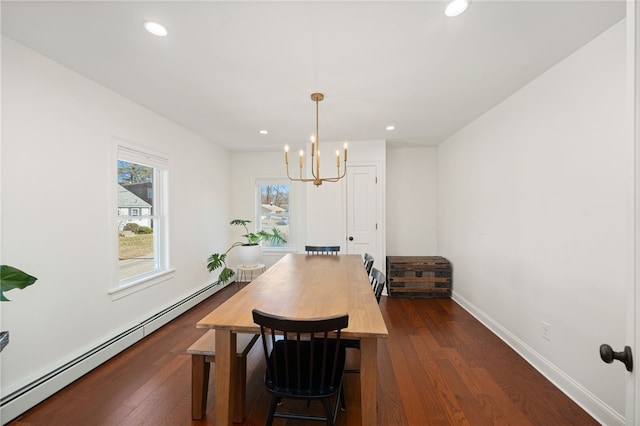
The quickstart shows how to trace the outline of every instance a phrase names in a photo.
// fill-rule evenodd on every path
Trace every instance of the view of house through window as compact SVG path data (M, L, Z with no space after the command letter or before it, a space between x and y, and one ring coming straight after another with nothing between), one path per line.
M118 188L118 248L119 278L121 283L144 277L165 269L167 263L162 248L163 235L166 231L163 226L164 219L161 204L164 169L128 160L126 152L119 151L117 184Z
M290 243L290 185L287 183L271 182L257 182L258 211L257 213L259 219L256 224L256 231L261 230L270 230L274 228L278 228L281 234L287 241L286 243L272 244L267 241L262 242L263 247L289 247Z

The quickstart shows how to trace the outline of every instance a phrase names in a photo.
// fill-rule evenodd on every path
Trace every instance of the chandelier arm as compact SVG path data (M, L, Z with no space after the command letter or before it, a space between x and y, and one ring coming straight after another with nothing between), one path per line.
M339 179L343 178L346 174L347 166L347 162L345 158L344 164L344 168L343 173L338 179Z
M287 162L286 167L287 175L288 179L292 181L309 182L314 181L314 179L304 178L302 178L302 172L300 172L300 178L293 178L291 177L289 171L288 164Z
M287 160L286 162L286 167L287 177L291 180L296 180L290 176L289 169L289 165Z
M347 166L345 160L344 165L344 167L342 175L340 173L340 166L337 167L337 177L331 178L324 178L320 180L331 182L336 182L343 178L346 174Z
M320 179L323 181L332 182L337 182L341 179L345 177L346 173L346 165L341 176L339 173L339 171L338 170L338 175L337 177L329 178L324 178Z

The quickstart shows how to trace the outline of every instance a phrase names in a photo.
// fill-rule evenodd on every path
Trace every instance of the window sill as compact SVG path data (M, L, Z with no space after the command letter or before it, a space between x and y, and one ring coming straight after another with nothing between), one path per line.
M110 289L108 292L111 296L112 300L117 300L158 284L173 278L175 273L175 269L170 269L151 275L143 277L137 280L126 283L117 288Z

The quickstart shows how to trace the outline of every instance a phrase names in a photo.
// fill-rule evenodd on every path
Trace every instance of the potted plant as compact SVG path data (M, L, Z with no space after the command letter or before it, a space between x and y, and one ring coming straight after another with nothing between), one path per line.
M210 272L223 267L218 279L218 284L223 284L229 281L234 274L233 270L227 267L226 260L228 254L234 247L240 247L240 251L239 255L241 264L248 266L254 266L259 262L261 255L261 248L260 243L265 240L275 244L287 241L281 234L278 228L272 228L271 231L261 230L255 233L249 232L247 225L252 221L241 219L235 219L230 222L230 225L241 226L245 228L246 233L241 236L245 238L245 241L238 241L233 243L225 253L213 253L208 259L207 267ZM251 254L241 253L243 251L254 252Z
M37 278L30 275L21 270L11 266L5 265L0 265L0 302L4 302L11 301L3 294L7 291L14 289L23 289L36 282ZM9 331L0 331L0 353L9 342Z

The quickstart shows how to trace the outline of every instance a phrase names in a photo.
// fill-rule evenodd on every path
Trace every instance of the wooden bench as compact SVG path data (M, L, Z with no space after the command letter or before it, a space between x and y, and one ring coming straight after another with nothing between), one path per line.
M215 362L215 330L209 330L191 346L187 349L187 353L192 354L192 419L202 419L206 411L210 368L211 363ZM246 395L246 356L260 335L238 333L236 344L236 371L234 374L234 379L236 383L233 387L240 390L240 394L235 399L235 403L233 409L233 421L241 424L244 420L244 411Z

